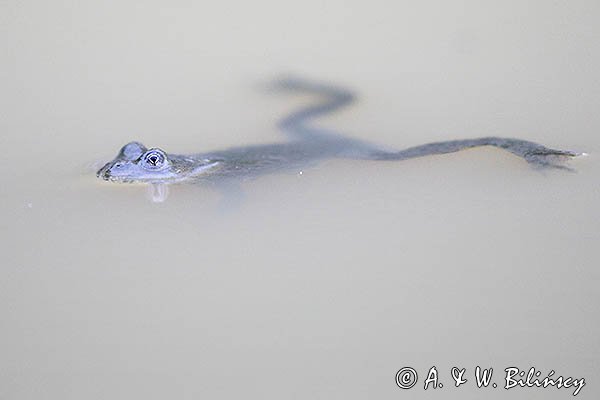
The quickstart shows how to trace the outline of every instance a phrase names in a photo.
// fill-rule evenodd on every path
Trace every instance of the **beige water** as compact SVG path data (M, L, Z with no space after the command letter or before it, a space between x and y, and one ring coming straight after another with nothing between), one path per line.
M0 114L1 144L0 399L356 399L437 398L568 399L574 389L504 388L504 369L512 366L586 380L578 398L596 398L600 392L599 332L600 148L600 5L597 1L303 2L252 1L243 3L19 1L0 1ZM266 176L244 184L245 198L236 210L222 211L220 194L206 187L174 186L166 203L148 202L143 187L111 184L96 179L91 164L112 158L123 144L133 139L180 154L283 140L275 120L312 99L268 95L259 85L283 71L350 87L360 94L360 102L320 124L395 149L431 141L483 136L511 136L591 154L570 164L577 172L535 171L518 158L492 148L395 163L334 160L304 170ZM395 382L395 372L410 365L420 378L411 390L400 389ZM497 389L476 387L474 367L493 368ZM436 366L444 388L423 390L430 367ZM450 368L466 368L467 384L454 388Z

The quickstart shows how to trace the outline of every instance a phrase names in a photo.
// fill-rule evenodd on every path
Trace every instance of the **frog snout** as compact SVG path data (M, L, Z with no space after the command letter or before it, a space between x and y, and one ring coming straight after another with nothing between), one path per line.
M111 163L107 163L97 171L96 176L99 178L107 179L108 169L109 171L109 164Z
M113 168L117 169L121 168L123 164L118 162L116 163L113 162L109 162L99 169L96 175L100 178L101 178L108 181L111 176L111 172Z

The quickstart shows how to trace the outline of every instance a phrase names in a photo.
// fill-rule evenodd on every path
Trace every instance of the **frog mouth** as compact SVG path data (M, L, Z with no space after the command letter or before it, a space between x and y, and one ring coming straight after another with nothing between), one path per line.
M136 182L132 179L123 178L110 176L111 177L106 178L102 178L105 180L110 182L123 183L132 183Z
M132 183L136 182L133 179L129 178L119 177L110 175L110 174L111 173L107 172L106 173L99 177L105 181L111 182L122 183Z

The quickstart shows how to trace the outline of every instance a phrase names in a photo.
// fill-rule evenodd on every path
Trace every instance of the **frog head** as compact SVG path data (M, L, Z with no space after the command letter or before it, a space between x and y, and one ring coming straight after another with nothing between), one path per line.
M161 181L175 177L177 172L167 154L162 150L158 148L147 149L144 145L138 142L130 142L121 148L115 159L107 163L97 172L97 176L108 181L132 183L130 182L152 182Z

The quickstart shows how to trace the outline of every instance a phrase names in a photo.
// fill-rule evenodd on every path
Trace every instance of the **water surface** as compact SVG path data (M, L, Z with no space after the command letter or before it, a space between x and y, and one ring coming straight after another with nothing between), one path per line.
M305 2L285 5L269 1L248 4L196 5L32 1L3 3L1 20L3 57L1 107L2 179L0 297L0 397L9 399L60 398L386 398L435 396L418 385L406 393L394 384L394 374L403 366L414 366L421 376L434 364L443 374L446 398L569 398L571 389L476 389L472 383L453 389L448 373L450 367L494 367L497 374L510 365L587 379L579 398L595 396L599 380L599 189L599 35L597 3L506 2L340 3ZM244 199L236 209L222 212L220 194L205 186L174 186L165 204L147 201L144 188L98 181L89 165L112 157L124 143L134 139L179 154L283 140L275 120L312 100L307 97L272 96L257 89L266 79L287 71L353 88L361 98L354 106L319 122L325 127L396 149L432 141L483 136L513 136L555 147L589 152L590 156L571 164L578 172L537 171L510 154L489 148L395 163L333 159L310 168L265 176L243 183Z

